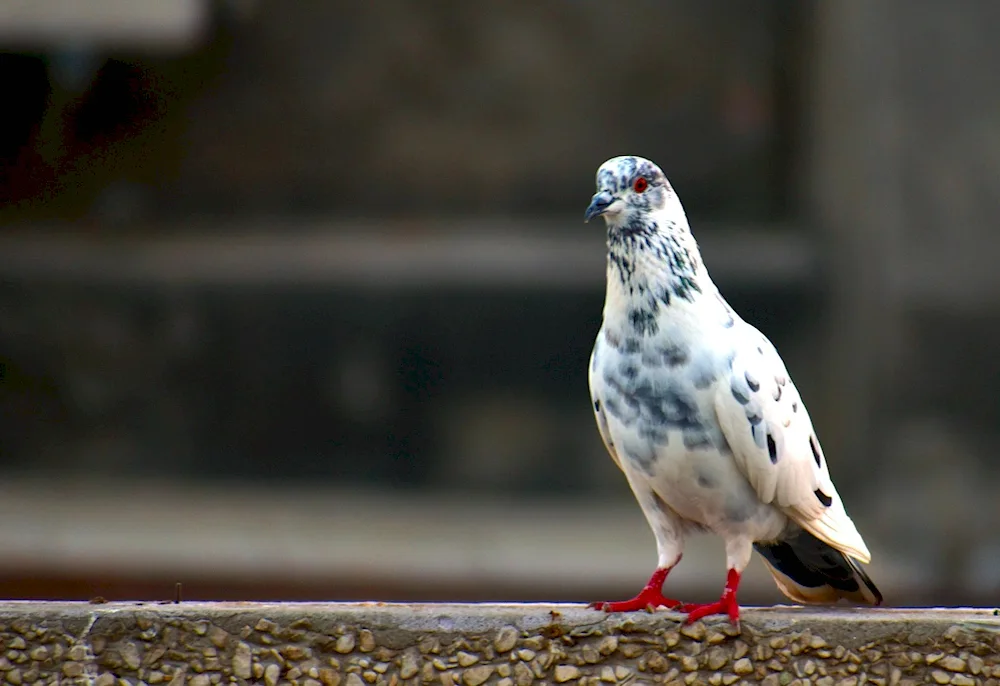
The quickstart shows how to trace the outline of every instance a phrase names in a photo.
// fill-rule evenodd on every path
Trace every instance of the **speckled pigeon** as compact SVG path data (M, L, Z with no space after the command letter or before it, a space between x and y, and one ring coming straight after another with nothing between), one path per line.
M829 603L842 599L878 605L883 597L858 562L868 563L871 556L831 481L826 460L804 405L778 353L768 339L731 309L708 274L678 197L657 165L641 157L623 156L607 160L596 173L597 191L585 213L586 221L601 215L607 223L607 284L603 321L590 361L589 382L597 425L608 451L625 476L655 535L659 566L638 595L626 601L591 603L591 607L613 612L664 607L686 612L688 622L713 614L725 614L738 625L737 587L754 549L762 556L783 593L798 603ZM670 570L681 560L684 536L703 530L723 537L729 574L719 602L689 605L663 596L661 588Z

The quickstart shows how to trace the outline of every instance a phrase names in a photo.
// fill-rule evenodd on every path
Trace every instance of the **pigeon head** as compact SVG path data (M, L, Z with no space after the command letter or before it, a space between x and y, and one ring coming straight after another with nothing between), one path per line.
M619 156L608 160L601 165L596 174L596 191L585 213L585 222L602 215L610 228L639 223L648 215L665 209L670 201L675 201L675 195L664 174L656 164L647 159L634 156Z
M663 295L663 303L669 299L693 301L695 295L711 284L679 199L660 168L650 160L635 156L619 156L604 162L597 171L596 180L597 189L585 214L585 222L599 216L604 218L607 226L608 280L609 294L613 291L645 297L654 291Z

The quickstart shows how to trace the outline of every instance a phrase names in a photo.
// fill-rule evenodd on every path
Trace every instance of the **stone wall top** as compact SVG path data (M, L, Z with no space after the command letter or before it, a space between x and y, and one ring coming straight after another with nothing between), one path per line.
M397 686L404 684L530 686L555 683L606 684L818 684L845 686L864 684L1000 684L1000 617L993 609L873 610L783 607L746 609L739 631L722 618L682 626L679 615L668 612L607 615L575 605L490 605L351 603L109 603L105 604L10 602L0 604L0 673L7 684L89 683L99 686L169 685L211 686L226 683L296 684L303 686Z

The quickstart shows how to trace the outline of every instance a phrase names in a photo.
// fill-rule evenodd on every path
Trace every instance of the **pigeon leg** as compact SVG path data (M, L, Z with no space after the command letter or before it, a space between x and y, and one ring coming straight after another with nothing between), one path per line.
M704 617L717 614L728 614L730 620L734 626L739 627L739 607L737 602L736 595L741 576L737 569L730 569L727 576L727 582L720 600L712 603L700 604L685 604L680 607L681 611L689 613L684 623L690 624Z
M609 612L625 612L641 610L651 611L659 607L673 609L683 606L682 602L668 598L662 595L662 586L673 566L657 568L654 572L646 585L635 597L628 600L613 602L598 601L589 604L588 607Z
M680 561L682 556L683 530L675 513L650 486L648 481L627 466L623 470L650 526L657 544L657 567L645 586L635 597L623 601L590 603L590 608L601 609L607 612L624 612L640 610L650 611L660 607L675 609L683 604L679 601L665 597L662 593L662 587L669 573Z

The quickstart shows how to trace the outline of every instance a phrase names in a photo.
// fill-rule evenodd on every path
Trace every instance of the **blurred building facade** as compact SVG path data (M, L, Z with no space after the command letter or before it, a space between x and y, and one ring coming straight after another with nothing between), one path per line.
M1000 170L1000 86L995 77L1000 9L986 0L951 8L940 3L658 2L600 3L371 3L185 2L166 18L158 4L132 3L128 22L115 0L94 1L108 19L84 27L56 1L34 3L37 13L0 15L6 122L0 144L0 482L44 484L9 493L58 494L70 484L180 484L178 494L265 488L288 494L306 486L350 499L365 491L386 506L370 517L407 517L399 502L449 502L471 497L470 522L479 496L524 512L550 501L593 505L538 510L603 521L634 505L594 431L584 375L603 297L603 234L580 220L598 164L615 154L637 153L658 161L677 188L712 271L735 308L773 338L809 404L841 491L900 603L985 602L1000 589L1000 480L993 465L1000 406L993 399L997 362L1000 235L994 182ZM36 549L67 555L65 547L15 535L21 561L0 586L12 595L87 588L31 557ZM340 594L380 595L331 560L314 567ZM652 563L652 540L641 530L627 564L640 570ZM509 598L559 593L560 586L511 581ZM343 523L350 513L317 509L315 517ZM295 585L276 571L274 596ZM469 581L465 597L492 597ZM54 582L30 585L46 568ZM578 589L603 591L599 579Z

